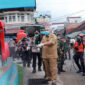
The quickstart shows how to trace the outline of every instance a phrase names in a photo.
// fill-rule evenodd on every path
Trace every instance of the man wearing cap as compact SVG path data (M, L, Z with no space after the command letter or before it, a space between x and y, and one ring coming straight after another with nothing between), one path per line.
M53 34L52 35L52 30L50 28L46 28L45 30L46 32L42 39L42 47L43 45L42 52L42 56L45 66L46 74L46 78L47 80L51 80L52 81L52 85L56 85L57 75L57 65L56 64L58 55L57 57L57 44L56 46L57 41L57 37Z

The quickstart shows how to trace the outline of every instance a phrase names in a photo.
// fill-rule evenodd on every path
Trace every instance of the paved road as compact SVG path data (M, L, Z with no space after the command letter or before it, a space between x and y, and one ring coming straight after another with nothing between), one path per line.
M62 73L61 75L58 75L57 85L85 85L85 77L81 76L81 74L78 74L76 72L79 69L76 66L73 60L67 60L65 61L64 69L67 71L65 73ZM24 80L23 80L23 85L29 85L29 79L39 79L40 77L42 79L44 78L44 71L39 72L37 71L37 73L34 74L32 73L32 64L30 68L24 68ZM16 63L19 63L22 66L22 63L20 63L22 61L18 60ZM46 84L46 85L51 85L51 82L49 82L49 84ZM45 85L45 84L44 85Z
M66 72L66 73L61 74L60 78L64 83L64 85L85 85L85 77L81 76L81 74L78 74L70 72Z
M38 70L34 75L32 72L32 68L25 68L24 71L24 76L23 85L29 85L29 80L32 79L38 79L36 80L40 79L44 79L44 71L39 72ZM63 85L63 82L61 81L59 76L58 75L57 85ZM45 85L51 85L52 82L47 82L49 83ZM40 85L42 85L41 83ZM34 85L34 84L33 83L33 85ZM36 85L37 85L37 84L36 83ZM39 84L38 83L38 85L39 85Z
M22 85L29 85L29 81L30 79L37 79L38 80L38 79L44 79L44 75L46 74L44 73L43 69L42 70L40 73L37 69L37 72L34 74L32 73L32 63L30 68L26 67L24 68L24 78L23 78L23 84ZM63 82L60 80L60 77L58 76L58 79L57 79L57 85L63 85ZM16 60L16 61L14 61L16 63L22 66L22 61L21 60ZM51 85L52 82L48 82L48 84L46 84L46 85ZM43 85L43 84L40 84L40 85ZM33 84L33 85L35 85ZM42 68L43 68L43 67ZM36 84L37 85L37 84ZM39 85L39 84L38 84ZM45 84L44 85L45 85Z

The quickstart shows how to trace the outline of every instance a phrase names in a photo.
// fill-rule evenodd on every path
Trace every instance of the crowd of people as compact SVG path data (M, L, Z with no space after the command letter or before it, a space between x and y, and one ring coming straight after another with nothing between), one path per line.
M76 72L78 73L82 72L83 74L81 75L85 76L85 71L84 56L85 40L85 36L79 36L81 35L76 36L76 38L75 39L71 39L67 37L60 35L62 34L56 34L58 35L53 34L51 29L50 28L46 28L45 31L40 32L36 31L33 37L28 37L30 36L21 39L19 42L20 43L17 43L17 39L13 38L15 39L9 40L12 41L12 45L9 41L9 44L11 52L11 56L13 56L13 60L17 55L14 54L18 54L18 59L19 57L21 58L23 62L23 66L26 67L26 64L29 68L31 64L32 61L32 63L33 71L31 72L36 73L37 63L37 59L38 61L38 71L42 71L44 68L45 74L45 76L46 80L50 80L52 81L52 85L56 85L57 73L60 74L62 73L60 72L65 72L65 69L63 68L64 62L66 59L71 59L71 54L70 50L73 49L73 54L74 54L73 58L79 70ZM43 64L43 69L41 68L42 66ZM58 73L57 71L58 68Z

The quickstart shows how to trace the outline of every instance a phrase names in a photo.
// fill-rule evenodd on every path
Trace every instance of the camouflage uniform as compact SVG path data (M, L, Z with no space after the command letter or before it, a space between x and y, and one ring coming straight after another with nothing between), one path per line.
M64 42L64 51L63 49L64 53L64 58L67 59L67 54L66 54L68 51L69 44L66 40L66 42Z
M59 39L58 42L57 48L58 54L58 72L60 73L63 67L64 61L65 60L64 57L64 45L63 41ZM62 51L62 55L61 53Z

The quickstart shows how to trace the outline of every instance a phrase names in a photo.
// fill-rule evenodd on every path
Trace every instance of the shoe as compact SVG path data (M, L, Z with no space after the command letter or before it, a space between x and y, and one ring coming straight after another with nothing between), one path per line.
M28 64L27 67L30 67L30 64Z
M85 73L83 73L82 76L85 76Z
M58 74L61 74L61 72L62 71L58 70Z
M42 71L41 68L38 68L38 71Z
M81 73L83 71L80 70L75 73Z
M26 67L26 64L23 64L23 67Z
M57 84L53 82L52 85L57 85Z
M51 80L43 80L42 83L46 84Z
M36 73L36 69L33 69L32 73Z
M61 70L61 72L67 72L65 70Z

